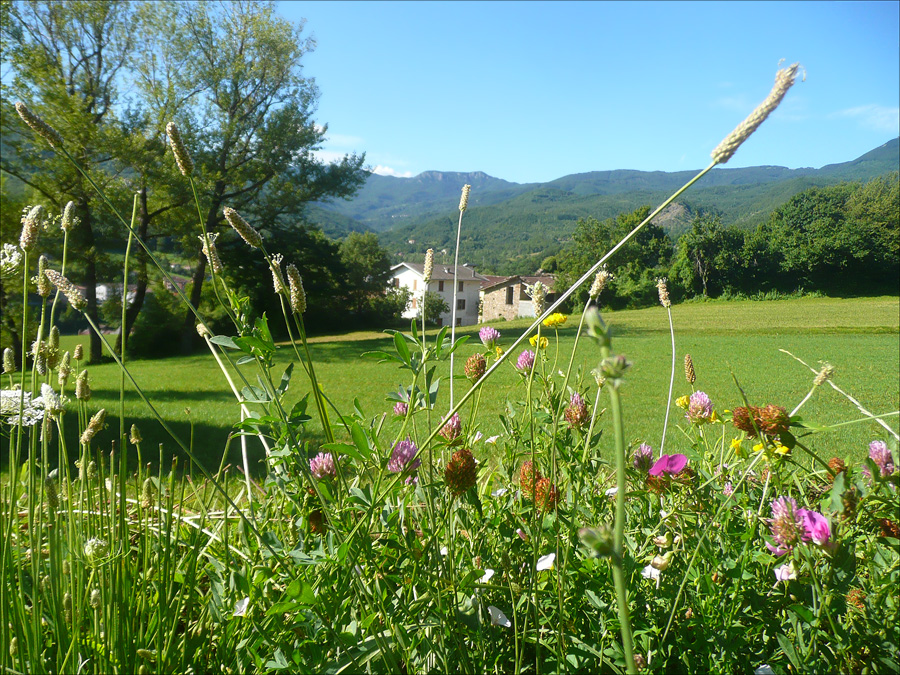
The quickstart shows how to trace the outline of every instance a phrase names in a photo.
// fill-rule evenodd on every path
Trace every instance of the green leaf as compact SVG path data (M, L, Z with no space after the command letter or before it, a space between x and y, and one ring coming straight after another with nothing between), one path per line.
M358 423L353 421L350 428L352 438L354 443L359 450L363 457L367 459L371 456L372 450L369 439Z
M776 637L781 647L791 664L799 671L803 671L800 661L793 645L787 637L780 633Z
M326 443L321 446L321 448L329 452L331 452L333 457L337 457L340 454L344 454L358 461L363 462L365 461L364 457L358 452L356 447L354 446L342 443Z
M234 338L226 336L214 336L210 338L210 342L228 348L249 352L249 349L246 349L236 343Z
M395 333L393 336L395 347L401 359L406 365L410 366L410 352L405 340L400 333Z
M807 608L799 604L795 604L788 607L788 610L795 613L801 620L808 624L812 625L815 619L811 611Z
M281 382L276 391L278 395L283 395L287 391L292 374L294 364L292 361L287 367L282 375Z
M257 387L250 385L242 388L241 393L242 396L245 401L253 403L267 403L271 400L265 391Z

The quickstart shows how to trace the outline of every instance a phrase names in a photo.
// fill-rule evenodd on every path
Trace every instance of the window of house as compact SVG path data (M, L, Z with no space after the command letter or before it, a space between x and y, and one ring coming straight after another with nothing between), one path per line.
M391 280L391 285L396 288L399 288L400 282L399 278L395 277Z
M464 283L463 281L459 281L458 284L458 292L463 292L464 290Z
M506 305L513 305L514 293L514 287L509 285L506 289Z
M442 327L443 323L443 319L439 317L438 317L437 321L437 325L438 327Z
M462 318L458 317L457 316L456 322L456 326L461 326L462 324Z
M457 310L464 310L466 306L466 302L464 298L459 298L461 299L457 299Z
M438 281L438 290L439 292L443 292L444 290L444 282L445 281L442 280Z

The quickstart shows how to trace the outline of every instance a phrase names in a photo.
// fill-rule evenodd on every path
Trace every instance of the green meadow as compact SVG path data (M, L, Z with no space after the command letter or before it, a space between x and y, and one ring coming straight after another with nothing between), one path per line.
M707 392L719 413L743 404L737 381L751 405L778 404L791 411L811 390L814 373L781 350L786 350L818 370L824 361L834 366L833 383L875 415L900 409L900 367L900 300L896 297L871 298L805 298L765 301L689 302L672 307L676 346L674 399L692 391L683 374L684 354L691 354L697 374L695 389ZM211 354L199 352L192 356L127 362L127 366L154 406L211 469L217 468L225 451L229 463L240 464L240 439L230 435L240 413L236 400ZM627 442L649 442L658 452L664 421L672 358L668 319L662 306L647 309L607 312L603 315L614 331L613 349L633 362L622 391ZM394 351L390 334L375 332L358 332L312 338L310 348L325 394L343 414L351 412L355 398L366 416L386 415L386 429L398 428L387 394L408 383L396 365L364 357L368 351ZM798 414L819 426L840 425L802 441L824 457L865 458L869 442L887 433L872 420L849 424L864 417L853 403L826 383L809 398ZM519 376L513 367L517 353L490 378L479 401L479 429L486 438L503 432L499 417L508 414L507 398ZM122 375L114 362L88 366L93 394L88 410L106 407L110 415L101 448L118 434L119 385ZM130 386L126 385L126 429L137 423L149 449L163 443L163 457L175 457L177 448ZM549 340L543 369L566 370L580 315L572 315L558 332L543 329ZM583 392L600 357L592 342L582 338L575 356L572 383ZM462 372L466 357L482 349L475 326L457 330L471 339L457 352L455 390L457 398L470 387ZM678 427L683 425L683 412L672 405L665 450L675 452L686 439ZM530 323L526 320L491 324L502 333L502 346L508 347ZM309 381L298 366L289 390L291 404L309 392ZM437 366L441 382L437 410L449 408L448 360ZM321 441L321 427L310 405L312 420L305 429L311 452ZM262 449L255 437L246 440L251 463L261 474ZM276 373L297 359L288 345L278 350ZM249 383L257 383L253 364L240 367ZM601 438L601 454L608 455L612 446L611 433ZM63 337L62 349L70 349L86 337ZM473 417L468 407L460 414L465 424ZM899 422L895 415L885 420L895 430ZM481 456L490 456L490 447L481 444Z

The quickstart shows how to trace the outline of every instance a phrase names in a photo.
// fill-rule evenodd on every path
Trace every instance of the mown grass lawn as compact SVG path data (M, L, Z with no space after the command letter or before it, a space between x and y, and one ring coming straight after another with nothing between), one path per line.
M696 389L706 391L719 411L743 404L734 379L740 383L751 405L779 404L792 411L812 387L813 373L779 349L787 350L817 369L824 360L835 366L834 383L876 415L900 409L900 342L900 299L894 297L846 299L812 298L782 300L687 303L672 307L676 338L676 371L674 397L692 392L682 373L683 355L691 353L697 374ZM186 357L132 361L127 365L159 412L213 469L228 446L228 462L239 463L239 439L229 439L232 424L240 418L239 406L209 352ZM613 349L634 362L623 390L627 440L646 441L658 451L670 378L671 345L665 309L655 308L603 313L614 330ZM395 424L386 394L408 384L408 372L361 357L367 351L393 349L390 336L375 332L361 332L338 336L312 338L310 347L324 392L344 412L349 412L356 398L367 416L388 414L387 425ZM887 433L872 421L837 428L804 441L826 458L834 455L859 459L866 455L868 442ZM519 377L511 364L506 364L486 383L478 414L479 428L486 437L502 432L498 417L506 412L507 398L522 398L522 391L512 389ZM104 441L108 446L117 433L120 372L115 364L89 366L93 396L88 409L108 408L110 415ZM801 416L824 426L862 418L855 406L828 385L820 387L802 409ZM163 442L165 457L176 455L176 447L133 391L126 386L126 429L136 422L145 439L145 452ZM549 330L548 367L566 368L580 317L572 315L557 337ZM581 340L575 360L576 371L581 373L581 388L594 391L590 370L598 364L598 352L590 340ZM464 359L481 348L476 327L464 327L457 334L472 336L456 358L457 397L471 386L462 376ZM672 406L666 452L676 451L684 437L677 428L684 414ZM508 346L529 324L528 320L494 323ZM311 389L301 368L296 367L290 390L297 400ZM442 379L437 410L448 409L447 364L437 370ZM295 357L288 344L279 350L278 363L285 368ZM257 440L248 440L248 450L257 467L262 452ZM308 438L315 447L320 427L316 419L308 425ZM63 337L64 350L88 338ZM249 382L257 383L250 364L243 367ZM473 415L468 407L461 416L467 424ZM611 448L611 434L600 443ZM897 416L886 420L896 430Z

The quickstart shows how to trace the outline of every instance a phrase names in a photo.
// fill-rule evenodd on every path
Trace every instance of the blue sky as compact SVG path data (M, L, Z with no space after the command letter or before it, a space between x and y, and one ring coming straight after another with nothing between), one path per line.
M321 155L329 159L350 151L367 152L367 164L382 174L409 176L428 170L479 171L514 182L542 182L577 172L620 169L676 171L703 168L709 161L709 152L769 93L780 60L802 63L806 72L773 115L736 154L726 166L780 165L795 168L849 161L900 134L900 2L328 2L277 2L279 14L293 22L308 19L304 33L314 35L318 47L304 58L304 74L315 79L321 91L316 121L328 124L328 140Z

